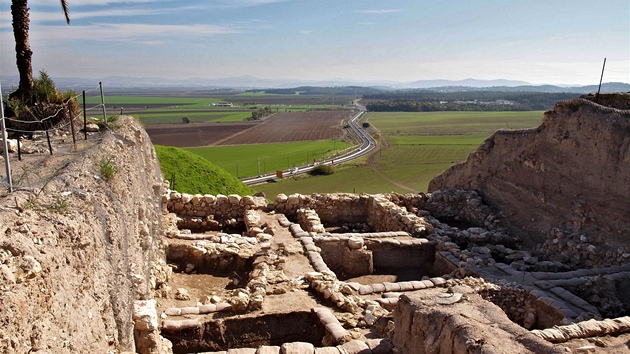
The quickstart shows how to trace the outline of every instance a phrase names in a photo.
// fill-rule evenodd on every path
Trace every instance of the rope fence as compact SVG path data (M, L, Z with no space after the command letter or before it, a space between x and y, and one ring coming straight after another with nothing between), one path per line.
M0 185L7 187L9 193L13 192L14 188L30 190L31 186L14 186L9 157L9 150L15 151L15 145L17 145L18 162L22 160L23 149L22 144L23 136L27 136L34 141L34 137L40 137L45 134L49 154L53 156L53 146L50 135L65 131L70 125L72 138L72 149L68 148L62 133L61 143L57 144L54 151L58 154L78 154L78 150L75 127L74 128L76 118L81 117L77 114L83 113L83 121L84 141L88 140L88 131L87 112L97 110L102 111L102 125L107 128L107 119L102 84L100 81L98 86L87 90L83 90L80 94L75 95L58 104L59 106L52 112L45 112L46 107L42 106L29 112L34 120L19 119L15 117L5 117L4 103L0 84L0 118L1 140L7 178L0 181ZM88 108L86 104L86 94L100 89L101 103ZM23 172L18 176L23 182L26 172L24 166L22 166ZM16 141L9 146L9 134L13 135ZM35 151L31 150L25 152L30 154L41 153L41 150ZM82 96L82 109L76 105ZM37 117L36 113L40 113L43 117ZM35 174L39 174L38 170Z

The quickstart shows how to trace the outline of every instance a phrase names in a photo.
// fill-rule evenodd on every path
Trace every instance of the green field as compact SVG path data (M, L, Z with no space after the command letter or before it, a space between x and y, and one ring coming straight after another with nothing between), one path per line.
M185 149L206 159L237 177L246 177L259 175L306 164L327 157L332 156L351 146L343 141L321 140L319 141L311 141L268 144L243 145L190 148Z
M189 97L176 95L154 96L130 95L119 95L105 96L107 115L119 114L122 108L123 113L135 116L144 124L159 124L182 123L182 117L188 117L191 122L228 122L243 121L250 117L253 110L269 106L275 112L290 112L312 110L346 109L345 105L351 103L349 98L338 98L316 95L288 95L267 94L263 92L247 92L239 94L223 95L216 97ZM100 117L102 115L101 100L100 96L86 96L87 113L92 116ZM233 103L234 107L212 106L217 103Z
M490 134L499 128L512 129L528 128L537 125L542 117L542 111L492 112L448 112L419 112L415 113L403 112L379 112L369 113L366 118L370 123L374 125L387 137L400 135L404 136L409 135L425 136L430 135L436 136L470 134L479 133Z
M542 119L542 111L529 111L527 112L432 112L410 113L388 112L369 113L365 118L372 126L378 129L389 145L385 148L379 147L373 155L374 168L360 163L358 167L340 170L333 175L310 178L302 178L255 186L256 190L264 192L270 197L281 193L300 193L365 192L369 193L386 192L426 192L430 180L454 164L465 160L470 153L476 150L481 143L497 129L515 129L537 127Z
M177 96L137 96L133 95L117 96L109 96L105 95L104 100L107 106L113 105L120 106L140 106L144 105L148 106L153 105L160 105L167 106L171 108L183 108L180 106L189 106L186 108L197 108L206 107L210 104L224 102L222 99L218 98L183 97ZM100 96L86 96L86 105L93 105L100 104L101 100Z
M243 121L251 117L251 110L244 111L240 110L228 111L198 111L194 110L177 112L170 112L148 110L145 112L133 114L136 116L145 124L157 124L182 123L182 117L188 117L191 122L228 122Z

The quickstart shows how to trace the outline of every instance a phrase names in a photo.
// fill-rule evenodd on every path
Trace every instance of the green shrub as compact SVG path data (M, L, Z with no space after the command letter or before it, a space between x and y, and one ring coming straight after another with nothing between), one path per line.
M320 164L320 165L315 166L310 172L309 170L309 174L314 176L317 175L330 175L334 174L335 170L332 166Z
M100 162L99 165L99 171L101 176L104 180L109 182L113 179L117 172L117 170L115 166L111 160L103 158Z
M34 124L15 122L11 127L16 129L29 131L47 129L58 124L58 123L67 121L73 116L79 115L79 107L76 99L77 93L71 90L62 92L57 90L53 81L45 71L40 71L39 78L33 78L33 90L25 97L10 97L7 103L7 111L10 116L15 116L20 120L29 122L41 120L45 118L50 118L43 124Z

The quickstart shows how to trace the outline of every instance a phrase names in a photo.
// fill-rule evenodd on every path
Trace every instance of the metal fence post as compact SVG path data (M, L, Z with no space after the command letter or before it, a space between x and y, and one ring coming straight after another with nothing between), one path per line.
M0 83L0 126L2 137L4 151L3 152L5 163L9 193L13 192L13 187L12 182L11 171L8 153L8 149L7 136L6 132L4 110L2 92Z
M104 126L107 127L107 121L106 110L105 106L104 99L103 91L102 82L99 82L100 91L101 99L102 113L103 111Z
M84 129L84 140L87 140L87 122L86 103L86 93L84 89L82 93L83 99L83 111Z

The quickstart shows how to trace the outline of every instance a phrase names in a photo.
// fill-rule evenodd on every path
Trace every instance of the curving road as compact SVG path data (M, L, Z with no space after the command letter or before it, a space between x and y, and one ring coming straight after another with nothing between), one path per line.
M367 154L376 148L376 140L357 123L357 122L362 116L366 112L364 107L359 106L360 112L347 122L353 131L360 139L362 144L359 147L352 151L340 156L334 157L334 159L327 159L323 160L318 164L330 165L334 163L336 164L350 161ZM275 172L273 173L269 173L261 176L241 179L242 182L248 185L252 185L265 182L271 179L276 180ZM283 170L283 176L291 176L308 172L315 167L312 165L305 165Z

